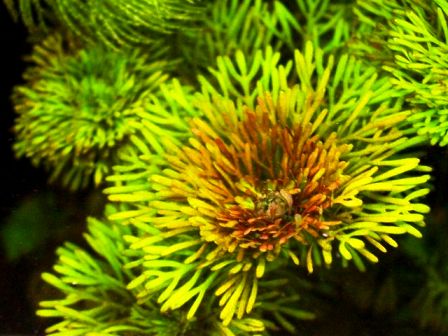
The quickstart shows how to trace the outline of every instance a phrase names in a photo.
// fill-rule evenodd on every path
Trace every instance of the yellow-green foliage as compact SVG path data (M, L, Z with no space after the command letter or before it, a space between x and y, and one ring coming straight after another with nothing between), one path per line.
M96 44L100 41L108 45L115 47L126 45L150 45L156 39L156 35L170 33L186 24L190 25L202 17L201 0L96 0L81 1L53 0L4 0L5 4L16 19L20 16L23 21L30 30L36 32L55 24L62 25L80 38L90 41Z
M417 158L400 155L400 151L412 145L413 141L403 136L401 129L410 112L401 110L400 92L395 92L388 78L379 78L374 70L347 56L342 56L336 63L332 56L327 58L309 42L302 52L296 50L293 64L278 65L279 55L268 49L263 55L260 51L251 63L239 51L234 58L224 57L218 59L219 68L211 71L219 86L201 78L202 90L191 101L203 118L193 118L190 123L192 135L186 144L165 143L166 154L162 156L135 156L133 160L117 166L116 174L109 179L120 182L106 190L111 200L127 203L130 209L112 215L110 219L142 229L146 233L144 237L130 236L126 238L131 248L145 258L132 264L138 276L127 287L137 291L141 303L155 296L163 312L187 306L189 319L193 319L204 299L213 293L219 298L220 316L225 325L250 313L256 305L259 284L276 262L288 260L294 264L304 264L310 273L317 266L332 264L336 249L344 263L351 259L360 269L365 268L361 256L373 262L378 262L377 253L398 245L393 236L403 234L421 235L417 228L423 225L423 214L430 210L417 200L427 193L428 168L420 166ZM298 78L297 84L290 84L289 78Z
M403 90L406 94L406 99L413 110L412 115L409 120L415 127L414 132L420 134L430 143L445 146L448 142L448 102L446 96L448 65L446 61L446 56L448 49L448 30L447 26L448 8L448 2L444 0L427 1L409 0L384 1L379 0L359 1L356 13L360 20L367 28L359 31L357 41L351 45L352 51L374 62L392 75L395 88Z
M202 307L201 313L197 320L190 321L185 318L185 312L179 311L167 314L160 313L155 300L147 300L143 303L139 303L135 291L128 289L125 285L135 278L133 271L126 267L134 258L126 252L125 235L137 235L141 232L137 229L114 224L107 221L88 218L88 230L84 237L92 250L86 250L69 242L57 250L58 260L54 268L54 273L43 273L43 280L59 290L65 297L41 302L37 314L42 317L64 319L47 328L47 335L120 335L151 336L167 335L230 336L248 336L262 333L264 329L264 321L254 318L248 318L237 321L225 327L212 312L209 306ZM118 210L109 205L105 213L111 215Z
M42 302L38 315L63 319L46 331L55 335L197 335L230 336L269 335L273 329L298 334L297 322L316 316L300 305L300 277L338 262L345 266L353 262L358 269L366 270L366 262L377 263L381 254L398 245L398 235L420 236L429 207L421 201L428 193L429 167L422 165L411 149L425 140L443 145L448 143L447 101L448 0L397 0L337 1L323 0L224 0L220 1L158 0L77 1L65 0L4 0L10 11L34 31L62 30L36 45L24 76L25 83L14 88L13 100L16 112L14 151L50 171L50 179L76 190L92 184L104 186L110 202L104 220L90 219L86 236L91 252L69 243L59 249L54 274L44 273L44 280L61 292L64 297ZM433 296L415 301L429 307L446 290L434 290L438 273L433 273L422 291ZM448 310L440 304L433 314L440 321ZM179 78L169 80L167 72Z
M193 77L210 66L214 67L217 56L233 55L236 50L241 50L250 62L255 55L255 51L269 46L275 51L281 51L285 57L292 57L294 49L303 47L307 40L311 40L315 46L320 46L325 52L334 51L341 47L350 36L350 25L351 9L353 5L350 1L340 3L327 0L264 1L260 0L224 0L222 1L210 1L205 6L204 20L199 22L195 29L180 31L176 34L176 47L182 59L187 61L185 70Z
M72 40L64 41L60 35L53 35L36 47L30 57L31 65L24 74L25 84L15 87L13 101L18 114L14 128L17 137L14 149L18 157L29 157L35 165L43 165L51 171L50 180L61 180L62 184L73 189L85 188L92 180L98 186L125 147L133 148L139 137L144 138L156 131L168 135L162 128L144 124L140 122L147 106L156 98L153 94L158 94L161 84L168 78L163 72L169 65L165 60L159 60L164 50L160 50L151 57L142 56L138 51L124 53L108 51L100 46L83 47ZM182 120L172 127L176 129Z

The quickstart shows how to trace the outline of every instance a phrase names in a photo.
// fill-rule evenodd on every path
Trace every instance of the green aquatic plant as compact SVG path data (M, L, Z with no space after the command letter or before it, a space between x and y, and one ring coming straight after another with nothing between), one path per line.
M380 47L388 37L385 28L393 17L393 11L398 8L402 8L402 4L407 2L407 0L388 1L380 0L369 0L365 1L357 0L355 6L353 6L353 14L356 19L352 22L356 27L346 45L346 49L348 53L356 55L368 62L376 65L380 67L381 63L393 58L389 51Z
M226 0L208 2L204 8L204 19L193 29L178 32L176 38L176 45L180 52L180 57L187 61L189 71L191 67L198 73L210 66L214 67L217 56L233 55L236 50L241 50L249 62L255 55L256 50L264 49L268 46L288 57L292 57L294 49L303 47L307 41L311 40L315 46L319 46L326 52L332 51L342 46L349 37L350 31L350 19L352 3L340 2L331 2L327 0L266 1L256 0Z
M282 38L290 49L303 48L308 41L312 41L313 45L321 49L325 52L330 52L334 53L340 51L340 49L350 37L352 33L353 19L352 9L356 1L304 0L296 0L294 1L279 1L275 3L275 10L281 22L282 34L286 38Z
M357 53L379 64L394 77L392 81L395 87L406 92L406 99L413 110L413 114L409 120L415 127L415 131L433 145L438 144L444 147L448 142L447 99L446 94L448 66L445 60L445 55L448 49L448 33L447 26L448 2L443 0L429 2L414 0L399 0L391 2L376 0L358 1L357 16L370 28L364 34L359 33L360 38L353 49L359 48Z
M111 46L142 45L152 44L158 33L166 34L199 20L202 11L201 0L107 0L97 1L93 0L85 1L43 0L4 0L5 5L16 19L20 17L27 27L33 31L45 29L54 24L61 24L79 37L94 43L101 41Z
M194 29L183 31L179 31L176 37L178 42L179 51L182 58L187 61L186 70L196 70L193 76L197 76L197 72L215 64L217 56L233 54L237 49L241 50L249 57L254 54L255 50L261 49L270 45L276 49L280 48L282 42L275 35L275 28L278 24L279 18L271 9L271 5L267 1L255 0L225 0L221 1L210 1L205 6L204 20Z
M41 302L37 314L42 317L61 320L46 328L47 335L184 335L241 336L259 334L265 329L263 321L256 318L246 318L225 326L213 315L209 304L202 307L201 313L196 320L189 320L185 318L186 313L181 311L164 314L159 311L155 300L148 300L143 303L139 302L135 292L127 288L126 284L135 278L133 271L126 266L135 258L132 254L127 253L127 247L124 238L129 235L138 235L140 230L89 217L87 232L84 236L88 243L88 248L67 243L57 251L58 259L54 267L55 273L44 273L42 278L59 292L58 297ZM112 214L118 210L109 205L106 210L106 214Z
M151 93L159 91L159 86L168 78L162 71L169 66L168 62L159 59L163 50L153 55L154 59L141 55L138 51L123 53L107 51L101 47L81 47L72 40L66 41L59 35L53 35L36 47L29 58L31 65L24 74L25 84L16 87L13 96L13 102L18 115L14 127L16 138L14 149L18 157L26 157L31 159L34 165L44 165L51 173L50 181L60 180L62 184L73 189L83 188L90 184L92 179L96 185L100 184L119 154L118 152L135 138L145 134L139 120L146 103L151 100Z
M309 42L303 52L295 51L294 63L279 66L280 55L268 48L265 52L257 52L252 62L247 62L242 52L237 52L234 58L220 57L210 79L200 78L202 89L191 102L200 112L201 118L192 118L190 122L192 137L181 145L167 141L165 155L140 155L116 167L116 173L108 179L116 184L106 190L111 200L128 204L130 209L111 215L110 219L144 230L144 236L126 236L131 249L145 256L133 264L137 276L127 287L136 291L142 303L156 296L162 312L174 311L182 307L189 307L187 318L193 319L205 297L209 301L213 292L219 299L220 317L225 326L253 311L262 280L281 263L289 260L294 264L304 264L310 273L315 267L332 264L334 257L345 263L351 259L360 269L364 269L363 258L377 263L377 252L386 252L386 246L397 247L394 235L409 234L420 237L418 227L423 225L423 215L430 209L417 201L429 191L424 185L428 180L429 167L419 166L419 159L399 153L415 143L403 135L407 127L404 122L411 112L401 110L401 91L395 91L388 78L379 78L374 70L345 55L335 63L334 56L327 57ZM288 79L298 77L298 82L294 86Z
M14 149L17 156L27 158L50 171L50 178L75 191L88 186L104 187L110 202L102 219L89 218L85 245L66 244L57 250L58 258L53 270L42 275L55 294L39 304L38 316L53 319L46 332L51 335L180 335L244 336L311 333L324 335L323 329L312 329L323 319L336 319L328 325L340 325L333 302L382 316L413 302L400 317L419 321L424 329L445 332L448 308L447 272L443 253L423 253L413 239L407 246L420 274L411 281L401 278L401 267L376 268L366 283L355 285L367 268L392 247L407 241L400 236L422 237L420 231L429 208L422 199L427 195L430 168L420 163L422 143L447 145L446 99L447 0L334 0L165 0L106 0L102 1L38 0L3 0L12 15L26 24L36 41L52 32L29 56L30 65L12 96L16 112ZM400 291L399 287L425 278L418 291ZM3 231L4 241L25 227L22 222ZM13 242L3 242L13 256L18 251ZM359 317L345 321L358 327Z
M43 1L41 0L24 1L4 0L3 2L15 20L19 20L19 12L21 18L27 27L31 30L45 29L45 23L49 18L45 18L46 14L45 10L43 8Z
M399 15L392 22L390 26L390 37L388 41L388 47L394 52L394 65L384 68L393 74L395 86L403 89L408 92L407 100L415 110L410 122L414 123L418 133L427 136L432 145L437 144L445 147L448 143L448 101L446 97L448 82L447 76L448 72L448 63L445 56L448 51L448 30L447 26L448 10L448 1L438 0L424 7L417 6L397 12Z

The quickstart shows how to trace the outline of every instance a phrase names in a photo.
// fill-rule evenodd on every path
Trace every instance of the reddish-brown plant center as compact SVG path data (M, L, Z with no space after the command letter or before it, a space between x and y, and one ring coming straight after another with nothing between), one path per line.
M225 207L220 213L217 219L222 235L227 237L228 249L232 250L237 247L245 249L255 249L262 252L272 251L278 252L281 246L291 238L304 242L306 233L316 236L339 222L328 220L325 215L325 210L331 207L334 190L341 185L342 171L345 167L345 162L338 159L343 149L337 147L334 136L323 142L316 137L306 137L305 141L300 141L299 136L307 135L301 128L295 135L289 130L277 138L277 142L271 143L271 147L277 147L276 158L279 162L279 168L275 170L275 175L265 173L262 166L254 170L258 176L246 176L246 182L254 187L238 197L239 201ZM267 157L266 160L274 160L274 157ZM260 178L267 175L267 179ZM256 149L260 154L260 148Z

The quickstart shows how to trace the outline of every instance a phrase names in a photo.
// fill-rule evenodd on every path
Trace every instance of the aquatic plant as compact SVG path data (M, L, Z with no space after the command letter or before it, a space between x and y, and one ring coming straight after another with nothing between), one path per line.
M237 50L242 50L247 56L254 55L255 51L271 45L274 49L278 49L283 43L275 35L279 19L276 13L272 10L270 2L257 0L226 0L222 1L211 1L204 5L204 19L193 29L179 32L175 35L181 58L187 61L185 70L193 72L192 77L197 77L198 71L206 72L207 67L214 66L217 57L232 54Z
M417 201L427 193L428 167L420 166L417 158L399 153L413 144L413 140L403 136L404 122L411 112L401 110L400 92L393 89L388 78L379 78L374 70L347 56L342 56L335 65L333 55L327 58L309 42L303 52L295 51L294 63L279 65L280 55L270 49L257 53L252 63L247 62L242 52L237 52L234 58L222 57L218 59L218 68L210 71L217 82L201 77L202 91L195 96L193 103L203 117L192 119L190 123L192 134L188 142L180 145L167 142L164 156L135 156L133 160L117 166L116 173L108 179L118 183L105 190L111 200L128 203L129 209L110 216L112 220L144 230L144 236L126 236L131 249L145 256L133 263L137 276L127 287L137 291L141 303L156 296L162 312L172 311L185 306L189 307L187 318L193 318L205 297L212 293L219 297L220 317L225 325L250 313L257 301L259 282L277 264L289 259L295 264L305 264L310 273L317 266L330 265L335 257L345 263L351 259L360 269L364 268L363 257L372 262L378 261L375 251L386 252L386 246L396 247L397 243L393 236L406 233L421 237L418 227L423 225L423 215L430 209ZM289 79L298 76L297 85L290 84Z
M54 24L61 24L79 37L94 43L100 41L110 46L143 45L152 44L157 33L166 34L186 25L190 25L201 17L201 0L113 0L93 1L35 0L4 0L5 4L16 19L20 17L27 27L33 31L45 29ZM106 29L97 29L102 26Z
M167 314L161 314L154 300L139 302L134 292L126 288L126 284L136 276L126 266L134 258L126 252L125 236L138 234L138 229L117 225L104 220L88 218L88 231L84 236L89 246L89 250L68 242L57 250L58 260L53 268L56 273L43 273L43 279L65 296L41 302L37 313L40 317L63 319L47 328L47 335L59 335L63 334L78 335L96 334L107 335L224 335L251 335L264 331L264 325L261 320L250 317L225 326L205 307L201 312L201 316L192 321L185 318L185 312L178 311ZM118 210L109 205L106 210L106 214L113 214Z
M445 98L448 0L341 1L319 0L203 0L131 1L3 0L13 16L27 25L36 44L22 83L14 89L13 100L17 114L15 125L15 154L49 170L51 179L75 191L88 186L104 187L110 202L102 219L88 218L87 245L66 244L57 250L58 258L53 271L42 274L56 295L42 302L37 315L58 320L46 332L53 335L241 335L300 334L305 319L330 318L338 326L332 300L367 309L382 315L390 312L399 301L399 286L427 278L417 293L403 292L415 316L405 317L431 330L446 331L447 297L444 254L420 253L418 244L408 244L410 259L422 273L412 281L400 279L400 270L375 268L366 284L353 285L361 276L353 270L365 270L392 247L397 247L402 235L420 238L425 216L430 210L424 199L429 191L429 167L420 163L422 144L448 144ZM341 290L352 298L341 298Z
M163 71L170 63L158 59L163 50L153 55L154 59L142 55L137 51L126 53L110 52L99 46L84 48L72 40L66 41L59 35L53 35L36 47L29 58L31 65L24 74L25 84L17 86L14 91L13 100L17 114L14 129L16 140L14 147L17 156L30 158L34 165L44 165L51 173L50 181L59 180L71 189L87 187L92 179L96 185L100 184L112 165L116 160L119 150L141 133L139 111L144 110L145 103L167 78Z
M406 100L416 109L410 121L414 123L418 133L429 137L431 144L438 144L445 147L448 143L448 102L446 95L448 64L445 56L448 50L448 32L447 28L448 8L448 1L435 1L429 5L422 7L415 5L408 9L397 12L401 14L392 23L390 29L389 47L394 53L394 65L385 68L395 76L394 84L398 87L410 92Z
M233 55L236 50L241 50L249 62L254 55L256 50L264 49L269 46L275 51L282 51L282 55L287 58L292 57L294 49L303 47L308 40L312 41L314 45L320 47L327 52L333 51L344 45L345 41L349 39L350 33L350 19L352 3L340 3L327 0L266 1L256 0L225 0L223 1L211 1L204 5L204 19L197 24L194 29L179 31L175 35L181 58L187 61L188 66L186 70L193 68L194 72L191 76L197 76L198 72L207 73L203 70L210 66L214 67L217 56Z
M444 147L448 142L448 131L446 90L447 82L446 76L448 67L445 57L448 47L448 33L447 28L448 2L443 0L438 0L433 2L404 0L389 2L372 0L358 2L357 14L360 20L369 24L369 34L362 34L355 46L363 51L357 53L377 62L394 77L393 81L395 88L404 90L407 95L406 100L413 109L413 113L409 121L415 125L415 132L423 136L433 145L438 144ZM377 39L373 44L372 38Z
M308 41L312 42L314 46L319 48L326 52L336 53L345 43L349 39L353 32L353 17L352 10L356 1L305 0L297 0L293 1L280 1L275 4L275 10L281 22L282 32L282 37L285 33L287 38L282 38L291 50L298 48L302 49ZM291 14L286 11L288 7ZM291 28L286 28L288 24ZM290 29L292 33L288 33Z

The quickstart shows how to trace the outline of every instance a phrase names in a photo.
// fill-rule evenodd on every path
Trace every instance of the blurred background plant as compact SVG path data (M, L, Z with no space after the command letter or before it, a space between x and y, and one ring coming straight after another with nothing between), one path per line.
M1 100L2 196L0 231L3 252L0 259L1 289L0 332L42 334L51 321L34 317L39 301L43 301L40 316L64 316L62 323L52 327L54 332L70 330L82 336L88 332L99 335L199 334L204 328L219 335L255 333L317 335L443 335L448 332L448 272L446 268L447 208L445 191L448 186L445 113L446 73L443 57L447 39L446 27L447 3L443 0L428 3L417 0L339 2L322 0L244 1L95 1L77 2L54 0L5 0L6 6L0 6L1 43L7 47L8 62L2 62ZM380 264L365 264L365 273L351 265L316 268L311 276L306 270L279 263L259 283L258 303L246 319L236 319L226 326L216 317L198 314L196 319L187 321L188 311L180 310L162 314L154 298L141 303L136 290L125 285L136 278L135 269L125 265L145 256L124 247L143 228L138 225L124 226L104 219L105 197L92 181L101 186L115 160L130 166L139 159L155 158L154 172L160 173L156 158L165 152L168 138L179 147L191 136L188 119L202 116L202 112L190 104L193 92L205 87L225 93L227 76L241 76L223 55L233 57L237 49L241 49L249 65L256 57L255 50L269 46L283 55L275 62L292 60L294 48L303 49L308 39L338 60L342 52L352 54L384 76L389 76L397 94L397 106L411 115L411 123L401 126L403 134L414 139L406 153L419 156L423 165L433 167L433 192L423 200L433 209L427 216L422 240L413 237L397 238L400 248L382 255ZM65 105L65 112L73 107L64 96L70 84L101 98L96 102L83 95L73 94L74 99L86 100L91 113L101 104L105 91L90 90L87 72L93 81L106 82L113 101L118 107L132 106L129 118L135 128L128 133L131 145L127 151L115 152L122 139L112 129L110 147L86 139L82 132L76 136L89 145L78 151L95 151L86 171L81 164L64 166L64 160L86 160L86 156L79 158L63 134L77 129L60 122L48 123L47 107ZM63 188L63 168L51 186L47 185L47 173L26 160L17 160L12 152L13 142L16 154L28 157L51 171L56 166L83 171L78 182L65 176L66 183L75 192L69 193ZM125 171L117 165L114 175L108 178L122 192ZM66 146L65 154L50 160L43 154L57 146ZM239 100L253 102L254 86L250 84ZM13 24L5 8L29 28ZM20 61L21 56L29 54L34 65ZM116 116L116 109L103 108L105 115ZM103 128L94 123L88 123L92 133ZM20 117L15 116L9 99L11 95ZM210 307L201 306L203 312L218 314ZM21 128L27 132L35 129L37 133L20 136ZM287 85L296 84L298 76L291 76ZM335 88L331 93L339 97L342 91ZM322 63L317 63L317 72L323 72ZM347 95L347 103L353 104L352 95ZM136 194L135 199L144 199L145 194ZM109 206L106 215L117 211ZM42 271L48 284L39 279ZM361 67L355 67L354 73L361 74ZM123 73L115 73L121 63ZM144 176L133 175L137 182ZM57 134L52 144L50 134Z
M202 18L202 0L133 0L129 1L121 0L91 1L82 2L76 1L52 0L4 0L5 4L15 20L20 19L32 33L42 34L55 26L69 31L94 44L100 42L115 48L132 45L143 45L152 44L159 34L171 34L174 30L188 28L194 22Z
M16 136L15 151L18 157L24 156L30 159L34 165L42 165L50 171L50 182L57 180L63 185L72 190L85 188L90 184L100 185L119 155L140 133L137 125L139 120L138 111L143 110L149 95L158 89L167 78L164 72L170 64L162 60L164 49L157 49L152 52L152 59L135 52L122 53L93 46L84 47L77 40L59 35L51 35L35 47L29 59L31 64L24 73L25 84L16 87L12 97L18 115L14 129Z

